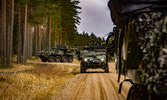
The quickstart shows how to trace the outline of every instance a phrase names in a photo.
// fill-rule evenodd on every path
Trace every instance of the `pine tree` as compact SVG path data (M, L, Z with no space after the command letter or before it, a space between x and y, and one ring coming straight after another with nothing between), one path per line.
M1 34L0 39L1 37L1 63L2 65L6 65L6 33L7 35L6 30L6 0L1 0Z
M27 37L27 13L28 5L26 3L25 8L25 13L24 17L25 15L24 21L25 19L24 24L24 29L23 42L23 57L22 64L25 64L26 62L27 56L26 52L27 53L26 49L27 51L27 39L26 41Z

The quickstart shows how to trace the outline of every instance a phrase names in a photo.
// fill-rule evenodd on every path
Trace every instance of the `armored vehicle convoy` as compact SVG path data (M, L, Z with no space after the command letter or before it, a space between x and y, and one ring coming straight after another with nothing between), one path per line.
M72 51L65 48L61 49L63 48L59 49L61 48L53 48L49 50L43 50L38 53L38 55L40 58L42 62L47 62L45 61L52 62L67 62L72 63L73 61L73 52Z
M80 71L81 73L85 73L87 69L92 68L92 69L101 68L105 70L105 72L107 72L108 74L109 70L109 69L107 65L109 63L106 63L106 53L104 52L100 52L102 53L98 52L98 53L93 51L91 52L90 52L84 55L82 59L80 67Z

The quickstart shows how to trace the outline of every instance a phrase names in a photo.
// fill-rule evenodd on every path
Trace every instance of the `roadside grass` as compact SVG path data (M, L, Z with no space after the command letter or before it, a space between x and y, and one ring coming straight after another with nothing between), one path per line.
M49 100L52 95L58 95L58 94L63 88L66 83L70 80L77 74L79 74L79 67L77 66L53 65L47 64L49 65L43 64L28 64L26 65L16 64L11 65L13 66L12 68L8 68L4 69L5 68L0 68L0 100L44 100ZM40 60L36 59L34 60L38 61ZM78 63L77 61L74 63Z

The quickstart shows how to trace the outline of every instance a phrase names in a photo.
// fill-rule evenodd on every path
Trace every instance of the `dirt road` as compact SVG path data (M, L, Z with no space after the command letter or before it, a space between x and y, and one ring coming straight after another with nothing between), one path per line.
M62 63L48 62L42 62L29 60L27 62L32 64L36 64L47 65L59 65L72 66L80 66L79 63Z
M129 88L131 85L127 83L124 83L121 94L118 94L119 83L117 81L117 75L115 72L114 67L114 63L112 63L109 65L110 69L110 73L104 73L104 71L100 69L92 70L91 69L87 71L87 73L75 75L77 76L75 77L66 85L65 89L63 89L57 97L53 97L52 99L63 100L124 100L126 99ZM123 76L121 80L123 80L124 77Z
M58 100L125 100L127 95L130 84L124 83L123 85L123 89L121 94L118 94L119 83L117 81L117 75L114 69L114 63L110 63L109 65L110 73L104 73L104 70L100 69L91 69L87 70L87 73L80 74L80 62L76 60L75 59L73 63L59 63L41 62L39 59L35 60L28 60L28 64L24 65L14 64L12 68L4 69L0 69L0 100L23 100ZM122 81L124 77L120 77Z

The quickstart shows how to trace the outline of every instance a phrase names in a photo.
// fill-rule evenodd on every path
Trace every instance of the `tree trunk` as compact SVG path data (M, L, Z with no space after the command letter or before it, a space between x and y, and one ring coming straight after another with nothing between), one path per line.
M13 31L14 17L14 0L7 0L7 6L8 4L7 9L7 20L8 18L7 23L7 39L6 43L7 49L6 48L7 51L7 55L6 53L7 57L7 66L10 67L11 67L12 62L12 58L13 44Z
M11 16L10 12L11 8L10 10L11 3L10 5L10 0L6 0L8 1L5 3L7 3L6 16L6 18L9 20L6 20L7 25L6 36L6 50L9 51L5 53L7 53L6 56L7 54L6 58L7 66L10 62L10 52L9 54L10 50L10 32L11 22L10 24L11 21L10 16Z
M51 17L49 15L48 22L48 26L47 39L47 48L45 49L50 49L51 47Z
M2 45L1 47L2 41L1 42L2 35L1 34L2 30L1 25L2 27L2 7L1 3L2 5L2 0L0 0L0 65L1 63L1 55Z
M33 36L32 31L32 26L30 24L29 29L29 58L32 58L32 40Z
M34 43L33 48L34 46L33 51L33 55L36 56L37 56L37 24L35 25L34 34L34 41L33 45Z
M21 21L22 19L21 12L22 14L20 5L18 5L18 31L17 44L17 63L21 63L21 56L22 52L21 54L22 50L22 33L21 28L22 30L21 25Z
M58 39L57 41L58 36L57 25L55 25L55 40L54 47L56 47L58 42L57 43Z
M24 37L23 46L23 62L21 63L25 64L27 59L26 54L27 56L26 52L27 54L26 49L27 51L27 39L26 41L27 37L26 38L27 34L27 5L26 3L25 10L25 22L24 26L25 24L24 29L24 34L23 39Z
M45 23L43 23L43 27L42 38L42 42L43 46L42 49L46 49L47 44L46 40L47 41L46 35L47 31ZM44 20L45 20L45 19L44 18Z
M6 65L6 0L1 0L1 5L2 9L1 13L2 11L1 15L2 13L2 19L1 17L2 21L1 32L1 63L2 65Z
M41 49L41 25L38 25L38 29L37 33L38 31L37 36L37 46L38 44L37 49L37 54Z
M29 58L29 47L30 49L29 45L30 47L29 43L30 39L29 32L29 23L27 23L27 54L26 52L27 56L26 54L27 58Z
M14 20L14 0L11 0L11 4L12 2L11 7L11 27L10 31L11 31L10 44L10 55L11 57L9 65L11 65L12 61L13 53L13 34Z
M55 28L51 29L53 30L51 33L51 48L55 48L55 44L56 40L55 42L56 38L56 25L55 24L51 26Z
M27 30L27 58L32 58L32 30L31 32L32 28L31 26L29 23L28 23L27 27L28 25Z
M49 18L49 50L51 47L51 15Z

